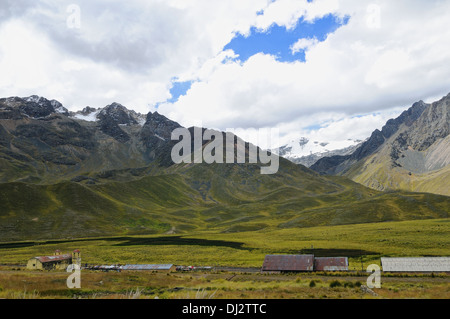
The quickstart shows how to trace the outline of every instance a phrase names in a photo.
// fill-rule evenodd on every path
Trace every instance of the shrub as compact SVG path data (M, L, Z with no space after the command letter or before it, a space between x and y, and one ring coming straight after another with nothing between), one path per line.
M343 285L337 280L335 280L331 282L329 286L330 286L330 288L340 287Z
M312 288L316 286L316 284L314 280L311 280L309 284L309 287Z
M354 284L351 282L345 282L344 285L345 288L354 288Z

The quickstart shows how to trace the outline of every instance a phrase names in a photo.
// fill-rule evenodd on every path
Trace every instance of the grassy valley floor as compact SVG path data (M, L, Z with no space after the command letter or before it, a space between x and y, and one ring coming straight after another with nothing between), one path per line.
M348 225L281 229L276 227L268 228L258 231L236 232L208 231L179 235L157 235L93 238L5 243L0 243L0 264L15 265L20 264L25 265L29 258L37 256L50 255L58 248L65 253L80 248L82 263L95 264L133 264L137 263L209 266L260 267L266 254L284 254L313 253L317 256L338 256L349 257L350 270L361 270L361 261L367 266L373 263L379 264L380 257L386 256L450 256L450 219L425 220Z
M283 274L233 273L222 271L218 272L164 273L140 272L114 272L82 271L81 278L81 289L67 289L66 284L68 273L52 271L44 272L36 271L8 270L4 266L0 273L0 281L1 285L0 298L15 299L153 299L306 299L369 299L378 298L401 299L405 298L438 299L450 299L450 281L448 276L444 274L428 275L400 275L382 276L382 289L373 289L375 295L363 291L360 286L366 284L367 275L359 274Z
M359 286L366 283L367 275L360 272L372 264L380 264L381 256L450 256L450 219L428 220L351 225L280 229L275 227L258 231L230 233L207 231L183 235L160 235L74 239L56 241L1 243L0 248L0 298L73 298L73 294L87 298L187 298L384 298L450 298L450 278L444 274L421 274L395 275L383 274L382 287L375 296L362 292ZM313 253L317 256L349 256L350 273L272 275L253 273L243 274L217 269L210 272L175 273L168 274L145 272L132 272L110 273L82 271L82 290L68 290L65 284L68 273L49 271L27 271L24 267L29 258L36 256L51 255L56 248L68 253L74 249L81 249L82 264L99 265L126 264L166 264L223 267L261 267L265 254L282 254Z

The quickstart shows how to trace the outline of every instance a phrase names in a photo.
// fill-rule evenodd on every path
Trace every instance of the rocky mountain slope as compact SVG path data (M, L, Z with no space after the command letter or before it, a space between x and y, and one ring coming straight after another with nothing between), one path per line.
M376 130L366 142L352 154L347 156L338 156L323 158L316 163L310 168L322 174L339 175L346 176L366 186L379 190L386 190L399 189L411 191L430 192L450 196L450 166L450 140L449 136L450 128L450 94L440 100L431 104L427 104L422 101L416 103L396 119L388 121L381 131Z
M129 110L120 104L114 103L98 110L88 108L76 113L69 113L59 102L33 96L29 98L12 98L0 99L0 164L2 168L0 172L0 182L20 181L38 183L49 183L78 178L84 175L125 168L131 169L144 167L154 163L160 164L167 159L167 147L171 144L170 137L172 129L180 125L157 113L150 113L145 116Z

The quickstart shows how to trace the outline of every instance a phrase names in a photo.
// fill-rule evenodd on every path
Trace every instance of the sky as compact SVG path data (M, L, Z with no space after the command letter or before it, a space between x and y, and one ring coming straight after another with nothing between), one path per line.
M68 110L77 111L87 106L102 107L117 102L142 113L157 111L185 126L198 125L223 130L230 128L278 128L283 141L307 136L321 142L367 138L375 128L380 129L387 120L398 115L417 101L433 102L450 93L450 1L438 0L312 0L130 0L125 2L114 0L0 0L0 97L37 95L60 101Z

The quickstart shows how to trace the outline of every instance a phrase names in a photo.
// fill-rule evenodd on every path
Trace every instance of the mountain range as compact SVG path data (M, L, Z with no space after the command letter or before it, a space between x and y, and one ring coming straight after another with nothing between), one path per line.
M69 112L60 102L36 96L22 98L14 97L0 99L0 227L0 241L73 238L110 235L163 233L170 234L200 231L236 232L261 230L268 228L292 228L448 217L449 197L435 194L403 191L385 192L361 185L343 176L326 176L280 157L280 167L278 173L271 175L260 175L261 163L229 164L184 163L176 164L171 161L171 150L176 142L171 140L171 131L182 126L157 112L141 115L116 102L99 109L87 107L77 112ZM394 121L384 132L394 138L407 123L412 128L427 106L422 103L415 107L408 120ZM361 146L360 154L371 154L384 143L380 140L377 148L366 143L377 139L376 135ZM433 139L426 134L416 139L418 151L430 143ZM239 137L235 136L231 147L236 147ZM204 141L199 147L204 148L212 141ZM330 167L323 171L342 171ZM398 163L405 159L399 152ZM247 152L251 144L246 143ZM420 133L418 126L414 132Z
M388 121L382 129L374 131L369 139L360 146L351 154L344 156L340 155L321 158L310 168L322 174L345 176L361 184L377 190L404 190L418 192L428 192L450 196L450 94L440 100L430 104L420 101L414 104L397 118Z

